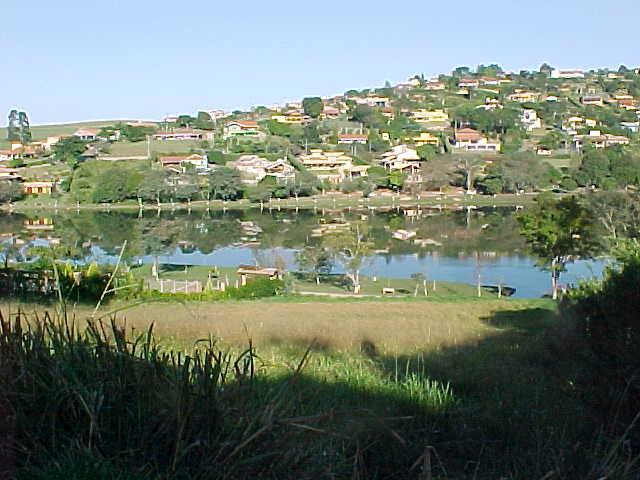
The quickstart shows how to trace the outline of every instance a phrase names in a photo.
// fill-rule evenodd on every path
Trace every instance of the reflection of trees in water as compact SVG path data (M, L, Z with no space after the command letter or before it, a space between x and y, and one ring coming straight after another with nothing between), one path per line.
M151 255L163 255L173 253L178 247L208 254L219 248L252 240L260 242L256 250L279 248L300 249L307 245L318 245L321 239L312 235L312 230L319 226L322 217L310 210L269 212L261 213L257 210L219 212L196 211L189 214L182 212L145 212L140 218L137 213L83 211L79 213L59 214L54 216L54 232L27 232L24 228L25 217L17 215L0 215L0 232L17 233L26 238L53 236L60 238L60 243L88 254L90 246L99 247L109 254L116 255L124 241L128 241L126 256ZM440 255L450 256L467 255L475 251L482 252L513 253L523 250L524 244L519 232L513 209L480 209L470 212L467 225L467 212L463 210L450 212L424 211L421 217L409 217L395 210L388 212L354 211L326 211L324 219L328 221L337 218L352 224L359 222L367 231L367 237L372 250L388 250L390 259L397 255L416 254L420 257L436 252ZM419 246L413 240L401 241L392 239L392 233L398 229L413 230L419 239L430 239L442 245ZM252 222L260 229L258 234L247 234L239 221ZM279 259L273 258L256 258L260 264L273 264Z

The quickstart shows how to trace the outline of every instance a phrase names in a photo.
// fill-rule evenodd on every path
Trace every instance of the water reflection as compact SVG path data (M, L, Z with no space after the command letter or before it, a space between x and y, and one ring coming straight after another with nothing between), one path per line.
M240 264L273 264L278 261L290 268L296 268L296 252L308 245L320 245L328 232L360 225L371 244L368 261L364 262L362 274L405 279L418 272L437 280L475 283L479 275L483 284L505 283L516 288L516 297L538 297L549 291L549 275L536 267L535 260L527 254L524 240L519 236L515 209L487 208L475 210L468 209L442 212L435 210L408 210L372 211L368 209L344 211L336 210L315 211L309 210L260 212L256 210L239 211L147 212L143 214L115 212L88 212L58 213L44 216L12 214L0 215L0 236L5 246L3 254L10 257L16 246L23 256L27 256L31 245L54 245L67 257L79 261L113 262L123 243L127 240L126 261L183 265L236 266ZM576 283L580 279L602 274L603 262L576 262L563 277L563 283Z

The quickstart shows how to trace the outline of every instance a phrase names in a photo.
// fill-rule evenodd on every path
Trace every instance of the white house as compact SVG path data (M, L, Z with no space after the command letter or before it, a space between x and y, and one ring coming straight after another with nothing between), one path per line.
M83 128L76 130L73 134L73 135L81 140L88 141L95 141L99 132L98 130L92 129L81 129Z
M524 129L529 132L533 130L542 128L542 124L541 119L537 116L537 112L532 109L524 109L520 116L520 120L522 124Z

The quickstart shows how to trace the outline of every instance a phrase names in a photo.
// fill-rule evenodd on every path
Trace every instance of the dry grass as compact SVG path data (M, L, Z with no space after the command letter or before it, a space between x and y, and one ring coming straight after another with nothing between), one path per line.
M498 330L484 321L497 311L516 310L531 307L532 301L513 300L471 301L460 302L367 302L272 302L268 301L201 303L154 303L137 306L121 314L126 317L127 324L139 331L145 330L153 321L157 336L167 345L184 348L191 346L196 341L211 335L228 345L243 346L250 337L258 348L287 345L295 346L308 344L315 339L318 346L332 350L359 350L363 344L373 344L378 351L390 353L435 350L454 345L474 343ZM81 318L88 313L80 306L76 313ZM33 306L26 306L27 311L34 310ZM16 304L10 307L15 312Z

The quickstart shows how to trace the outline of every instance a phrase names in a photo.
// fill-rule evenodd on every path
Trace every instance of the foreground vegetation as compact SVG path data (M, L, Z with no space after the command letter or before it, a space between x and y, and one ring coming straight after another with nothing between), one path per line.
M5 316L0 337L0 406L7 413L1 426L8 443L0 466L21 478L346 478L636 478L637 472L631 434L612 427L612 405L595 402L591 371L598 359L578 326L566 318L560 319L551 301L474 301L467 303L425 305L419 309L383 303L343 304L225 304L221 312L210 307L189 305L181 317L159 305L128 312L129 322L87 320L81 310L76 321L63 315L52 318L34 313ZM324 325L308 317L312 311L325 315ZM220 340L206 338L206 332L215 332Z

